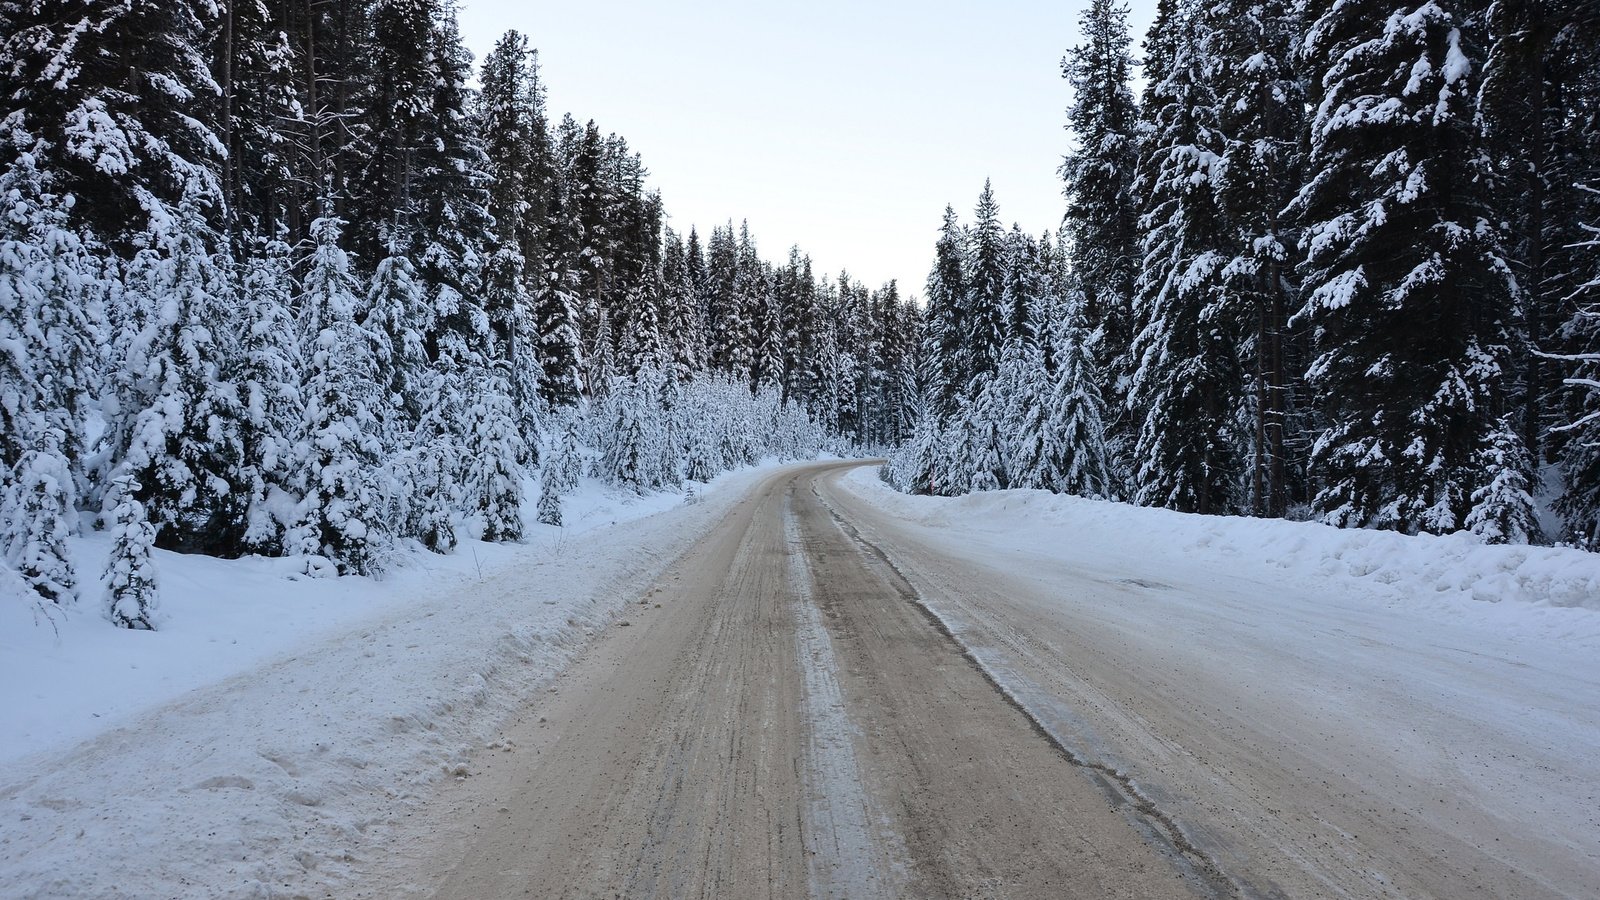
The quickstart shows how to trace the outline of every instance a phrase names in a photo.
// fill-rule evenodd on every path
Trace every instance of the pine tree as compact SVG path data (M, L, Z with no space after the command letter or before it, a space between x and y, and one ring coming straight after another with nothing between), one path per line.
M987 179L978 203L967 249L965 293L960 317L964 338L959 369L968 382L962 387L972 396L982 389L983 383L997 371L1007 329L1007 314L1005 306L1005 236L1000 221L991 183Z
M1513 422L1507 417L1490 435L1479 451L1476 467L1488 476L1473 491L1470 497L1471 506L1462 526L1493 544L1527 544L1541 536L1533 511L1532 480L1533 464Z
M1085 300L1080 296L1065 302L1052 319L1050 340L1056 365L1051 397L1046 401L1051 415L1043 430L1051 442L1045 451L1052 461L1050 467L1059 479L1049 487L1059 492L1092 498L1116 499L1117 489L1110 460L1105 424L1105 405L1100 390L1101 378L1090 352L1091 341Z
M468 426L466 450L468 496L483 521L482 540L490 542L516 542L522 539L524 530L521 515L523 492L521 468L518 463L523 454L515 425L515 415L503 377L497 374L481 373L476 376L474 400L466 415Z
M547 480L541 484L541 491L537 502L536 519L541 524L558 527L563 526L562 515L561 496Z
M136 630L154 630L153 617L158 601L156 573L151 559L156 533L137 497L140 487L136 478L128 473L114 479L107 497L112 545L103 576L107 617L118 627Z
M1222 270L1220 307L1250 335L1253 421L1251 478L1251 510L1254 515L1280 517L1286 513L1290 495L1288 453L1290 362L1286 320L1293 292L1292 259L1298 255L1298 237L1280 215L1292 200L1303 172L1304 92L1292 64L1298 35L1294 3L1289 0L1216 0L1203 8L1206 76L1215 97L1220 154L1214 180L1219 207L1229 233L1222 250L1229 256Z
M941 419L956 413L958 398L968 379L962 347L965 338L964 301L967 291L964 235L952 206L947 206L935 253L936 260L927 284L928 324L925 353L928 362L926 378L933 393L932 402L934 410Z
M122 416L108 430L112 454L139 481L142 501L157 529L158 545L168 549L232 556L242 552L247 522L247 481L241 435L246 417L235 386L225 378L224 361L235 357L236 327L233 284L206 247L214 238L202 216L202 200L198 191L180 203L175 218L160 237L159 249L142 250L128 273L128 291L136 293L152 315L128 356Z
M1521 511L1474 508L1472 494L1505 479L1501 467L1527 457L1506 444L1502 432L1512 313L1518 289L1500 249L1486 190L1488 161L1477 140L1473 108L1479 77L1476 53L1449 1L1431 0L1402 15L1372 2L1314 2L1306 51L1316 70L1310 164L1314 176L1295 203L1299 217L1308 227L1305 273L1309 297L1299 318L1314 331L1316 357L1307 376L1328 423L1313 445L1311 463L1319 488L1313 506L1329 523L1445 533L1473 522L1505 522L1523 519ZM1495 491L1490 496L1514 505L1520 502L1514 493Z
M544 525L562 526L562 516L561 499L576 489L578 483L581 461L576 428L570 423L563 430L561 439L546 458L538 504L538 521Z
M417 153L416 196L416 232L412 234L413 258L422 282L428 286L435 313L435 330L430 336L430 355L466 366L489 360L494 356L493 322L484 307L484 269L494 245L493 222L489 209L490 162L485 153L477 119L470 114L471 56L462 41L452 4L447 4L428 35L435 69L427 99L432 129Z
M1579 351L1562 357L1561 362L1566 368L1565 386L1578 396L1567 405L1572 419L1557 425L1553 436L1562 439L1564 448L1559 464L1566 488L1555 504L1565 526L1563 539L1577 546L1592 550L1600 548L1600 225L1584 225L1591 237L1578 249L1589 256L1591 277L1574 295L1578 308L1566 326L1563 336L1567 345Z
M706 277L706 315L710 360L714 369L737 377L746 377L748 327L743 319L744 307L740 294L742 260L730 223L726 228L714 228L709 242Z
M303 394L305 401L303 463L306 481L297 522L286 539L286 551L331 560L342 574L370 574L378 569L384 534L375 514L376 500L372 479L382 451L377 410L383 401L378 386L373 334L357 324L364 313L359 284L351 270L349 257L339 246L341 222L326 217L312 224L316 247L304 279L300 307L308 329Z
M1072 94L1068 125L1076 144L1060 169L1066 186L1067 210L1061 238L1072 256L1077 282L1086 299L1085 313L1093 362L1112 378L1113 404L1120 409L1132 371L1131 343L1134 337L1132 307L1138 252L1137 209L1131 182L1138 163L1138 110L1130 87L1132 66L1126 4L1110 0L1091 0L1081 17L1084 42L1070 50L1061 64Z
M40 431L53 428L68 464L77 467L82 461L82 398L91 391L90 342L95 339L98 322L92 313L99 277L87 247L68 222L68 201L53 192L31 153L22 153L0 176L0 473L17 465Z
M215 130L226 151L221 164L221 184L227 236L237 257L248 256L261 245L282 239L294 218L297 175L294 142L305 125L298 94L299 59L283 27L287 17L279 15L278 4L255 0L237 0L220 5L221 19L213 55L220 105L215 117Z
M441 76L431 35L439 13L437 0L376 0L372 7L367 51L371 56L372 94L362 119L361 158L351 194L349 217L356 225L351 234L354 249L365 259L381 258L386 246L397 238L409 242L419 228L422 202L420 182L423 146L434 138L441 123L434 118L431 102L434 84Z
M605 441L599 465L600 474L606 481L642 494L658 489L663 481L659 467L661 433L658 410L647 378L623 377L616 380L616 387L607 399L604 415Z
M673 364L677 379L686 380L703 368L704 339L699 318L698 303L684 244L681 238L669 228L665 231L662 264L662 336L665 352Z
M362 328L374 336L374 362L378 375L377 387L384 402L374 412L385 423L385 434L391 442L409 432L422 415L424 400L422 382L430 365L426 349L427 335L432 331L435 311L429 303L411 260L398 244L392 244L388 254L379 262L368 289Z
M1600 173L1600 152L1593 129L1596 84L1600 82L1600 12L1573 0L1491 0L1473 24L1488 43L1477 104L1484 148L1493 163L1494 208L1503 215L1504 246L1525 296L1520 323L1530 346L1545 351L1567 349L1563 325L1572 313L1571 299L1588 275L1572 265L1575 252L1586 241L1580 227L1591 221L1598 199L1572 186L1592 183ZM1508 380L1509 402L1520 412L1519 425L1526 445L1551 457L1562 455L1569 433L1551 429L1565 418L1564 404L1572 395L1560 385L1559 365L1539 354L1513 346L1517 369Z
M1008 342L1002 358L999 383L1004 399L1003 425L1009 441L1006 457L1008 485L1018 489L1053 489L1061 479L1054 467L1055 457L1050 451L1054 436L1049 432L1051 413L1050 400L1051 384L1045 364L1045 355L1039 342L1014 338Z
M442 439L434 439L422 446L416 453L415 486L419 494L416 503L415 533L424 546L434 553L447 554L454 550L458 542L452 510L453 476L458 467L455 448Z
M1143 199L1141 256L1135 299L1134 375L1128 391L1128 405L1140 425L1134 455L1135 500L1142 504L1204 514L1230 513L1235 480L1232 423L1242 382L1236 368L1241 324L1220 288L1228 258L1225 226L1213 187L1221 145L1216 103L1206 72L1203 41L1187 42L1175 38L1204 27L1187 7L1177 7L1159 27L1173 30L1165 35L1152 29L1151 47L1170 48L1171 55L1155 57L1151 68L1164 76L1149 86L1143 114L1149 126L1135 188Z
M267 245L263 256L246 264L241 293L240 341L231 378L237 389L243 415L240 423L241 483L247 497L241 552L276 556L281 550L282 531L289 523L281 521L277 511L285 507L296 476L296 453L303 402L300 392L300 362L292 311L291 248L280 242Z
M139 246L152 227L160 230L183 200L197 195L213 200L221 195L215 166L225 149L207 122L219 92L203 53L216 5L205 0L172 0L158 3L121 0L82 0L70 4L37 2L18 6L15 22L0 47L0 71L5 71L10 111L0 126L8 157L32 152L60 195L94 199L73 207L73 218L125 252Z
M76 599L76 578L65 543L70 531L69 519L74 513L72 502L73 481L61 448L66 436L55 429L46 427L35 433L32 446L22 456L8 479L8 496L0 497L0 513L5 513L4 558L43 600L54 603L66 603Z

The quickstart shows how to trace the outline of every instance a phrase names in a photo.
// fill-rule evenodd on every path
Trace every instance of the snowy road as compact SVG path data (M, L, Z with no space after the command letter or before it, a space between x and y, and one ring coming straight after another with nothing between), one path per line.
M1154 547L1086 560L1053 545L1060 537L919 521L834 464L772 475L657 583L627 622L598 643L506 737L505 747L474 760L474 776L443 788L395 859L364 872L365 895L502 896L1113 896L1580 897L1600 895L1600 683L1592 654L1507 639L1435 616L1344 601L1336 591L1287 591L1261 579L1267 569L1205 570L1172 562Z
M489 754L474 763L474 776L447 788L428 815L427 835L401 853L419 864L371 881L371 897L429 884L429 872L448 872L435 896L446 898L535 896L786 897L954 896L1157 897L1189 895L1163 849L1147 845L1098 788L1034 730L909 598L904 580L836 523L812 486L849 466L821 466L771 477L665 576L620 625L559 682L559 690L506 737L514 752Z

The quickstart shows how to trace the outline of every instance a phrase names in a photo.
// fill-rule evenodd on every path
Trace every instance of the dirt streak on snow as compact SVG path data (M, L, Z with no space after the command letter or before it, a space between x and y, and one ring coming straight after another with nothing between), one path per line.
M56 636L47 625L3 622L0 673L10 687L0 702L0 879L7 897L253 897L339 885L349 866L434 783L456 772L468 749L485 741L510 712L564 667L594 631L606 625L626 601L725 514L760 472L747 471L721 477L691 505L675 493L640 499L591 488L568 512L577 529L535 528L524 546L493 546L469 541L451 558L419 556L384 582L356 579L290 581L276 561L161 558L167 628L152 635L118 631L86 610L72 611Z

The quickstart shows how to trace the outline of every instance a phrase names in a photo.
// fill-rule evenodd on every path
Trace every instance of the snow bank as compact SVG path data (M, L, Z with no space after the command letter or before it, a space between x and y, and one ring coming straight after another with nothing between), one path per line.
M14 595L0 601L0 822L0 892L7 897L212 897L293 895L343 884L348 866L376 845L429 785L458 773L468 750L492 739L503 721L565 666L590 636L724 514L762 469L720 477L688 504L680 492L638 497L591 482L565 501L566 529L533 525L522 545L491 545L468 540L450 557L414 552L384 578L307 579L285 560L221 560L158 554L162 589L161 631L140 633L113 628L92 600L44 616ZM99 555L93 536L73 548L85 560Z
M1431 608L1445 616L1497 620L1537 636L1600 641L1600 555L1571 549L1522 546L1489 546L1467 532L1442 537L1335 528L1321 524L1238 517L1202 516L1034 491L997 491L947 498L907 496L884 484L873 469L863 469L846 476L852 490L900 516L933 528L960 525L964 533L983 534L1008 545L1029 545L1093 565L1102 562L1134 563L1151 555L1209 567L1221 575L1258 575L1281 583L1313 585L1381 602Z

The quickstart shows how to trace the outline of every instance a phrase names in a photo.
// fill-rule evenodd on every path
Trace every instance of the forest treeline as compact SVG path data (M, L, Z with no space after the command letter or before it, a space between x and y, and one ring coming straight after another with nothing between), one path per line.
M1062 62L1072 96L1068 125L1074 146L1061 168L1068 207L1058 240L1041 243L1001 231L989 190L966 227L948 213L929 282L919 385L924 402L914 436L888 473L901 488L947 494L1012 486L1039 487L1197 513L1312 517L1335 525L1436 533L1471 530L1496 543L1550 539L1600 548L1600 4L1578 0L1162 0L1142 50L1143 96L1136 96L1127 6L1114 0L1092 0L1082 17L1083 37ZM1548 484L1560 525L1541 536L1535 496Z
M102 595L112 621L135 629L152 626L152 546L229 557L250 554L305 557L311 572L375 572L396 541L448 552L465 523L486 540L519 539L525 478L538 477L538 518L559 523L561 498L585 472L643 492L702 478L767 455L814 453L826 442L894 444L908 427L919 313L891 284L872 291L847 276L819 277L798 248L776 264L763 259L747 226L674 234L640 157L621 137L569 116L550 121L536 54L525 36L508 32L477 69L462 41L451 0L0 0L0 143L0 523L4 563L45 603ZM110 529L112 547L99 590L73 568L66 540L86 527Z

